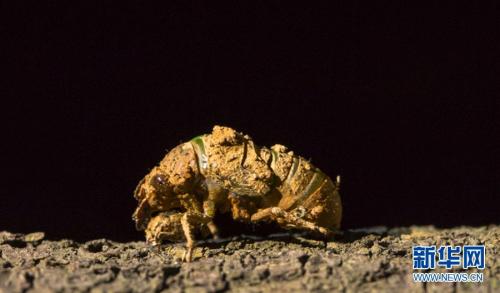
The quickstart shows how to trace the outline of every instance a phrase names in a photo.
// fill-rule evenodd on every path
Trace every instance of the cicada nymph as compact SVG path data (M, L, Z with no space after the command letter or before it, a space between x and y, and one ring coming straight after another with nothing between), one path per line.
M328 237L340 228L342 209L339 191L340 179L338 175L334 181L307 160L295 154L284 146L278 144L269 148L256 146L251 138L228 127L215 126L210 134L198 136L172 149L155 168L140 181L134 194L139 203L133 217L139 230L146 230L147 241L156 245L164 241L187 241L187 252L184 258L190 262L197 235L203 237L209 233L217 238L218 228L212 220L217 213L230 213L233 219L246 223L273 222L285 229L294 229L307 231L312 234Z

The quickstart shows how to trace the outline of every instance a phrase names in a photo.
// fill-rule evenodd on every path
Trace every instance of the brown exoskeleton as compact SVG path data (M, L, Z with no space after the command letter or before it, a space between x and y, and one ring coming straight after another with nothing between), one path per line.
M134 194L139 203L133 216L137 229L146 230L146 241L155 245L165 240L172 241L187 241L185 260L190 261L195 243L195 233L217 237L218 229L212 220L217 213L231 213L234 220L250 223L256 223L262 221L274 222L284 229L295 229L304 230L317 235L327 237L333 234L340 226L342 211L339 189L339 176L335 182L305 159L294 154L281 145L275 145L270 148L256 146L250 137L227 127L215 126L211 134L199 136L174 148L139 183Z

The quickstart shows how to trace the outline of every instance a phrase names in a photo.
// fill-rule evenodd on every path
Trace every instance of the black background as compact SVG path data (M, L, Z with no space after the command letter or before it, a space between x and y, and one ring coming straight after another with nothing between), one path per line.
M51 238L72 238L80 240L103 237L119 240L142 239L141 233L135 231L131 216L136 203L131 194L135 185L163 156L166 150L199 134L209 132L214 124L228 125L248 134L260 145L285 144L332 176L341 174L343 182L344 228L380 225L434 224L438 226L499 224L498 173L493 131L498 125L498 105L490 98L499 92L487 87L495 75L494 39L490 34L494 7L435 5L412 7L405 4L360 3L294 6L287 1L188 4L183 1L170 1L167 7L127 6L121 3L78 6L72 2L23 7L4 3L0 12L2 65L5 74L1 81L2 109L2 181L0 209L0 228L15 232L45 230Z

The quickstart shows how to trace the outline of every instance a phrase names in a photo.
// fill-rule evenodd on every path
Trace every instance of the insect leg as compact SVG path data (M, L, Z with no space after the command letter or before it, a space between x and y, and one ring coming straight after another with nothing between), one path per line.
M203 202L203 205L204 215L209 218L212 219L214 218L216 211L215 204L213 200L209 199ZM215 223L211 220L207 223L207 226L214 239L218 239L218 228Z
M218 239L219 237L219 231L217 225L212 221L211 221L207 223L207 226L210 232L214 239Z
M192 259L192 253L196 244L194 237L194 227L199 226L199 224L207 224L211 219L205 215L201 213L188 211L182 216L181 221L182 228L187 242L186 247L186 252L183 257L183 260L190 262Z
M256 202L253 198L246 196L241 196L231 192L228 197L232 214L233 219L235 220L247 222L251 220L251 215L255 212L256 208Z
M222 187L215 183L210 180L206 180L208 192L207 198L203 202L203 213L212 220L215 216L217 208L215 204L222 202L224 199L225 193ZM213 221L210 221L207 225L212 235L215 239L218 238L218 233L219 229Z
M253 222L256 222L268 219L272 216L272 211L271 213L272 208L267 208L260 210L252 215L251 217L251 221Z
M194 211L197 213L204 213L208 218L213 218L215 214L215 207L212 200L204 200L202 207L200 207L198 199L194 195L190 193L179 195L180 202L184 209L188 211ZM207 225L210 231L214 238L218 238L218 230L215 224L211 220Z
M309 221L302 219L296 215L292 213L285 211L278 207L271 207L260 211L252 215L252 221L258 221L270 218L275 220L282 226L286 228L293 228L307 230L321 235L327 237L332 233L328 229L319 226Z

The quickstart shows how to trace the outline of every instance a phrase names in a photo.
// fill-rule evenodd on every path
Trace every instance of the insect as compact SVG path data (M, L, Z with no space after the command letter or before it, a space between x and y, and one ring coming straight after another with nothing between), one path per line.
M339 229L342 215L342 207L339 193L340 177L333 181L325 174L305 159L288 150L285 146L277 144L269 148L256 146L250 137L228 127L214 126L212 133L199 136L174 148L139 182L134 194L139 203L133 215L137 230L145 230L146 238L149 244L157 245L165 241L179 242L185 240L187 249L183 259L190 262L197 237L218 236L218 228L213 220L216 213L230 213L234 220L248 223L273 222L285 229L294 229L301 230L323 237L329 237Z

